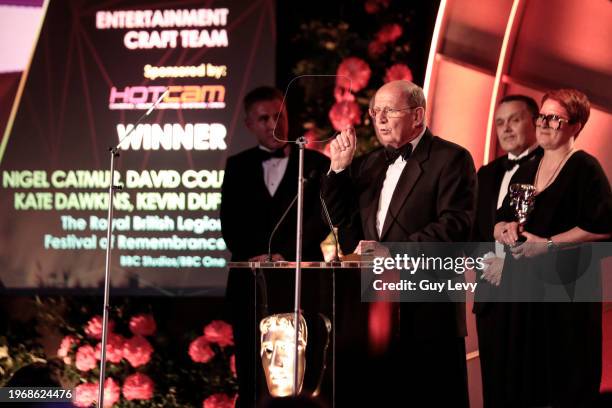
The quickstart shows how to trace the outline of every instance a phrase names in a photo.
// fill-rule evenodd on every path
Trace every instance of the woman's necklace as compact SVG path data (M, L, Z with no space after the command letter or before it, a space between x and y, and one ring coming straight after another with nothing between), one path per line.
M571 154L575 151L572 147L566 154L559 162L555 170L549 178L547 182L543 188L537 191L540 192L546 189L552 182L555 178L558 173ZM543 158L539 163L538 168L536 174L535 181L535 185L537 188L538 184L539 176L541 167L544 160Z

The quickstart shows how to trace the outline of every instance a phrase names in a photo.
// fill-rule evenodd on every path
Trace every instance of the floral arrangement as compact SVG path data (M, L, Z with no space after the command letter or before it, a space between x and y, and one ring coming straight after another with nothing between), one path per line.
M203 327L203 334L193 339L185 350L191 361L179 370L166 360L167 366L157 352L158 346L154 346L157 327L154 317L150 314L138 314L129 318L127 326L130 334L118 331L114 320L109 320L106 351L107 363L107 374L104 387L104 407L185 406L193 395L202 394L202 407L207 408L228 408L234 406L235 381L235 359L231 349L234 343L231 325L221 321L213 321ZM97 400L102 330L102 317L98 315L91 318L81 329L65 336L61 342L56 354L64 362L64 378L79 379L74 388L74 404L79 407L89 407ZM205 367L211 364L219 370L230 368L231 378L207 375L213 366ZM193 393L192 387L199 382L204 392ZM214 393L215 388L222 391Z
M114 305L110 312L106 348L106 377L104 387L104 406L128 408L143 407L183 407L230 408L235 406L237 386L232 326L222 320L212 320L203 324L197 322L198 317L176 321L167 318L168 312L159 307L157 319L154 307L138 305L143 302L132 298L113 299ZM51 376L63 389L73 389L73 404L78 407L89 407L97 401L102 331L102 316L91 313L99 309L99 304L89 299L65 297L41 299L37 296L35 319L21 322L11 320L10 324L13 329L0 339L0 386L6 384L17 370L35 363L47 367ZM200 329L185 329L190 326L199 325ZM18 336L15 327L21 328L22 334Z
M304 98L299 101L307 106L299 118L304 128L305 136L309 142L308 147L327 153L328 145L316 142L327 139L348 126L355 126L359 140L358 154L365 153L378 145L368 114L369 102L375 92L383 83L400 79L412 80L413 76L408 64L410 57L410 41L404 27L409 27L412 16L401 4L393 5L391 0L365 0L359 24L352 21L328 21L317 19L303 24L299 33L292 42L305 56L297 62L293 70L293 75L337 75L336 80L300 81Z

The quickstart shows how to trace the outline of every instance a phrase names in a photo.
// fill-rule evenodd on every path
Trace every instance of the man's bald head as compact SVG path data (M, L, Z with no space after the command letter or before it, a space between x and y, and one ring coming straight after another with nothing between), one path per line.
M423 90L422 88L408 80L395 80L387 83L378 89L377 94L380 92L389 90L393 92L399 92L403 101L405 102L407 106L417 106L426 108L426 102ZM374 101L377 99L375 94Z
M422 88L409 81L403 80L389 82L381 87L376 93L370 105L370 110L377 136L381 144L385 146L400 147L417 137L425 125L425 114L426 102Z

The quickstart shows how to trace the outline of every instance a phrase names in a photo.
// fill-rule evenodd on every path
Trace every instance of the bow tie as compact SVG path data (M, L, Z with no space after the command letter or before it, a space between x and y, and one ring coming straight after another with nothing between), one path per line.
M405 145L397 149L390 146L386 146L384 152L385 150L385 155L388 166L389 165L393 164L399 156L402 156L404 160L407 160L410 156L412 152L412 143L406 143Z
M284 147L271 151L266 151L262 149L258 149L258 156L262 162L273 158L285 158L286 156Z
M504 166L507 172L511 170L517 165L521 165L529 160L533 157L534 157L537 149L531 152L525 156L518 159L511 159L506 156L506 160L504 162Z

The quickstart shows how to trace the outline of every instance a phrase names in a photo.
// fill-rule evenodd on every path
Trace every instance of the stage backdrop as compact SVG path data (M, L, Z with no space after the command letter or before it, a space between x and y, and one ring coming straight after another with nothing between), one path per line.
M119 1L101 2L52 0L46 6L44 21L29 68L25 71L0 148L0 243L0 284L17 289L40 287L71 288L99 286L104 274L107 196L110 177L108 147L117 145L143 113L168 89L158 108L121 143L116 175L123 189L116 194L112 268L113 287L150 288L153 293L218 292L223 288L228 254L220 230L219 209L224 166L227 156L255 144L244 131L241 99L252 87L273 83L275 60L274 1Z

